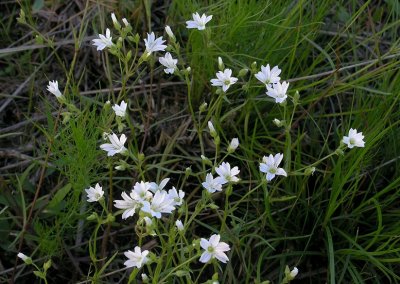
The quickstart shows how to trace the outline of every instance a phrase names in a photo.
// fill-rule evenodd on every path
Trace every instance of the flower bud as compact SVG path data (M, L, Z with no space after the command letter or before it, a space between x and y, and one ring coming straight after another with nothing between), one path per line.
M114 27L118 30L122 29L121 28L121 25L120 24L116 18L115 14L113 13L111 13L111 17L113 22Z
M175 223L178 230L179 232L180 230L180 232L184 230L184 228L183 224L181 220L176 220L176 222Z
M238 74L238 77L243 77L247 74L249 70L246 68L244 68L240 70Z
M294 104L298 104L299 102L300 96L298 91L296 91L293 97L293 102Z
M29 265L32 264L32 259L24 254L20 252L17 256L22 259L25 263Z
M46 271L51 267L52 263L51 259L48 260L48 261L43 264L43 268L45 272Z
M143 283L149 283L150 280L148 276L144 273L141 274L141 275Z
M98 216L96 212L94 212L86 218L88 221L93 221L98 219Z
M233 138L230 143L227 150L228 150L229 153L233 153L237 148L239 146L239 142L238 138Z
M200 113L204 112L205 111L206 111L208 105L205 101L199 108Z
M171 41L175 41L176 40L175 36L172 31L170 27L171 26L166 25L168 26L165 26L165 30Z
M288 275L289 280L293 280L298 274L298 270L297 267L294 267L293 270L290 271L289 276Z
M138 156L138 160L141 162L143 162L145 158L145 155L143 153L139 153Z
M218 67L220 71L223 71L225 68L225 66L221 57L218 57Z
M285 120L279 120L275 118L272 122L278 127L282 127L285 126L286 122Z
M122 21L124 23L125 27L129 27L130 25L126 18L123 18Z
M214 139L217 135L217 133L211 121L208 121L208 126L210 133L210 134Z
M257 70L257 63L255 60L251 65L251 69L254 74Z
M304 173L306 176L313 175L316 169L315 167L308 167L310 168L306 168L306 171L305 169Z

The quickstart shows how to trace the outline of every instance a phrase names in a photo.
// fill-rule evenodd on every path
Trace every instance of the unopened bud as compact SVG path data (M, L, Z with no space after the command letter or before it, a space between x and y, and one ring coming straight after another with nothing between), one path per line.
M121 28L121 25L120 24L116 18L115 14L113 13L111 13L111 16L114 27L118 30L122 29Z
M43 264L43 268L45 272L46 271L51 267L52 263L51 259L48 260L48 261Z
M286 123L285 120L279 120L275 118L272 122L278 127L282 127L285 126Z
M214 139L217 135L217 133L211 121L208 121L208 126L210 133L210 134Z
M165 26L165 30L168 36L171 40L171 41L175 41L176 40L175 36L172 31L170 27L171 26L166 25L168 26Z
M238 77L243 77L248 73L248 69L246 68L244 68L240 70L238 74Z
M218 57L218 67L220 71L223 71L225 68L225 66L221 57Z
M233 153L237 148L239 146L239 142L238 138L233 138L230 143L227 150L229 153Z
M130 25L126 18L123 18L122 21L124 23L125 27L129 27Z
M304 173L306 176L313 175L316 169L315 167L308 167L310 168L306 168L306 171L305 169Z
M202 105L200 105L199 109L200 113L206 111L208 105L205 101Z

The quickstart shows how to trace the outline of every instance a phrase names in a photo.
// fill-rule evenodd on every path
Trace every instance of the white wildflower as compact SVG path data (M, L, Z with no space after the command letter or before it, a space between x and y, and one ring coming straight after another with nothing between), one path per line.
M202 14L201 18L200 16L197 12L192 14L193 20L186 21L187 27L185 28L192 29L204 30L205 29L205 25L212 19L212 15L208 16L206 14Z
M56 81L49 81L49 83L47 87L47 90L58 98L61 98L63 96L59 89L58 85L58 81L54 80Z
M103 191L101 186L100 186L98 182L93 189L93 187L90 187L86 189L85 190L87 194L87 201L90 202L96 202L100 200L103 196L104 195L104 191Z
M225 263L230 260L229 259L225 253L225 252L230 250L230 248L228 244L224 242L220 242L220 236L221 235L215 234L211 236L209 240L202 238L200 242L200 246L205 250L202 254L200 258L200 262L205 263L209 262L211 258L216 258L220 261L224 263Z
M279 76L281 72L281 69L278 68L278 66L273 67L271 71L270 66L268 63L267 66L261 66L261 71L256 74L255 75L256 78L261 82L267 86L270 86L271 88L271 84L275 84L279 82L280 81L280 77Z
M134 252L133 252L129 250L126 252L124 252L124 255L129 259L123 263L127 267L131 267L136 266L134 267L140 268L146 263L147 263L149 259L148 260L147 255L149 254L149 250L145 250L142 252L140 247L136 246L134 249Z
M218 71L220 72L216 73L217 79L211 79L212 86L218 86L222 87L223 92L226 92L230 86L236 83L238 79L236 77L232 77L232 70L230 69L226 69L222 72L223 71Z
M220 176L216 178L218 183L223 184L225 184L231 182L238 182L239 180L239 178L235 176L238 175L240 171L237 166L232 168L232 170L230 164L225 162L221 162L223 163L217 168L216 169L217 174Z
M219 180L220 179L214 179L211 173L207 173L205 182L202 183L202 185L208 192L213 193L217 191L222 191L222 185Z
M121 117L125 117L126 114L127 104L125 101L123 101L119 104L121 105L115 104L112 108L114 111L116 115L117 116Z
M348 148L359 147L363 147L365 146L365 142L363 141L364 137L362 134L362 132L357 133L357 131L358 130L350 128L348 136L344 136L342 141L346 144Z
M98 51L102 50L107 47L111 47L113 45L112 40L111 33L109 29L107 27L106 31L106 35L99 34L99 39L94 39L93 41L93 45L96 46Z
M276 175L281 175L286 177L287 175L286 171L282 168L278 168L278 167L281 162L283 158L283 154L278 153L274 157L271 153L268 157L264 156L262 162L259 167L261 172L266 173L266 177L267 181L271 181Z
M147 39L144 39L146 50L146 56L148 56L153 52L159 51L163 51L165 50L167 46L163 44L166 41L162 39L164 38L162 37L158 37L156 40L154 32L150 33L152 34L147 34Z
M176 68L177 70L177 65L178 60L173 58L169 52L167 52L164 57L160 57L159 60L159 61L162 65L166 67L163 71L167 74L173 74L175 70Z
M288 84L285 80L282 84L279 82L278 82L272 86L274 87L267 86L267 90L266 94L271 97L274 98L276 103L282 103L286 100L287 96L287 90L289 86L289 82Z
M124 153L128 150L124 147L124 143L125 143L127 139L125 135L123 134L122 134L119 139L115 133L108 135L108 138L111 143L107 143L100 145L100 148L103 150L108 152L107 155L109 156L113 156L118 153Z

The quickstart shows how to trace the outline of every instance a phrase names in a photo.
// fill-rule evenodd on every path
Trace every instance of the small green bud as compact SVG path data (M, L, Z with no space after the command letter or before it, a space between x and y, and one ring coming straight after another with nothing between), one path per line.
M94 212L86 218L88 221L93 221L98 219L98 216L96 212Z
M247 75L245 74L247 74L249 70L246 68L244 68L240 70L238 74L238 77L243 77Z
M275 118L272 122L278 127L284 127L286 125L286 121L284 120L279 120Z
M145 155L143 153L139 153L138 156L138 158L139 162L143 162L145 158Z
M223 71L225 68L225 66L221 57L218 57L218 67L220 71Z
M298 104L299 102L300 96L298 91L296 91L293 97L293 102L294 104Z
M200 104L199 111L201 113L207 110L207 107L208 105L205 101L201 106Z
M48 260L48 261L43 264L43 268L45 272L46 271L51 267L52 263L51 259Z
M306 171L305 169L304 173L306 176L313 175L316 169L315 167L308 167L310 168L306 168Z
M251 65L251 69L253 73L256 73L257 69L257 63L255 60Z
M220 143L220 137L218 136L216 136L214 140L214 143L217 147Z

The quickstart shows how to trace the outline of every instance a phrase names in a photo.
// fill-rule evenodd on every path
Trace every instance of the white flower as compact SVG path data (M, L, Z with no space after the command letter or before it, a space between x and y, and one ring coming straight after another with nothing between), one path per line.
M109 29L107 27L106 31L106 35L99 34L99 39L94 39L93 41L93 45L96 46L98 51L102 50L107 47L111 47L113 45L112 40L111 34Z
M184 228L183 224L181 220L176 220L175 224L178 230L179 231L183 231L184 229Z
M151 203L148 201L144 201L141 210L150 214L150 215L159 219L161 218L161 213L172 213L172 211L176 208L172 205L174 201L168 198L168 196L167 192L163 190L158 190L155 194L151 202Z
M124 101L123 101L119 104L121 105L115 104L112 108L114 111L116 115L116 116L125 117L127 107L127 103Z
M237 166L231 169L231 167L229 163L222 162L222 164L217 168L216 169L217 174L220 176L216 178L218 183L223 184L225 184L231 182L238 182L239 180L239 178L235 176L238 175L240 171Z
M95 186L95 188L91 187L90 186L87 190L86 188L85 190L87 194L87 201L90 202L96 202L100 200L103 196L104 195L104 191L103 191L101 186L97 183Z
M230 248L228 244L224 242L219 242L220 240L220 235L216 234L215 234L211 236L209 240L202 238L201 237L200 246L205 250L202 254L200 258L200 262L205 263L207 263L210 259L215 258L224 263L225 263L230 260L229 259L225 253L225 252L230 250Z
M238 138L233 138L230 143L227 150L229 150L227 151L231 153L233 152L237 149L239 145L239 141Z
M47 90L51 93L53 94L58 98L62 97L62 93L60 91L58 87L58 81L49 81L49 83L47 87Z
M129 268L134 266L138 268L141 268L144 264L148 262L149 258L148 260L147 255L149 254L149 250L145 250L142 252L140 247L136 246L134 249L134 252L133 252L129 250L126 252L124 252L124 254L128 259L128 260L124 262L124 265Z
M281 175L286 177L287 175L286 171L282 168L278 168L278 167L281 162L283 158L283 154L278 153L274 157L271 153L268 157L266 156L263 157L262 163L260 163L260 167L259 167L261 172L266 173L266 177L267 181L271 181L276 175Z
M150 183L150 190L155 193L156 191L161 190L164 188L170 179L171 178L166 178L162 180L159 185L157 183L153 182Z
M280 77L279 76L281 72L281 69L278 68L278 66L273 67L271 71L270 67L268 63L267 66L261 66L261 71L256 74L255 75L255 76L258 80L266 85L271 87L271 84L275 84L279 82L280 81Z
M180 189L178 193L175 187L171 187L173 188L168 191L168 198L172 200L173 200L172 206L178 206L182 205L184 196L185 196L185 192L181 190Z
M215 180L210 172L206 175L206 179L205 182L202 183L202 185L208 192L213 193L217 191L222 191L222 185L217 177Z
M32 264L32 259L28 256L27 256L24 254L20 252L17 254L17 258L18 257L23 260L26 264Z
M123 134L122 134L119 139L115 133L108 135L108 138L111 143L112 144L107 143L100 145L100 148L103 150L108 152L107 155L109 156L113 156L118 153L123 153L127 151L128 150L124 147L124 143L125 143L127 139L125 135Z
M175 36L172 31L170 27L171 26L166 25L168 26L165 26L165 30L167 34L171 40L175 40Z
M114 206L119 209L125 209L125 210L122 215L122 218L125 219L134 215L136 210L139 206L139 201L135 200L136 196L131 192L130 196L128 196L124 191L121 195L123 199L124 200L114 200Z
M146 56L148 56L153 52L160 51L164 51L167 46L163 44L165 41L162 37L158 37L156 40L154 32L150 33L152 34L147 34L147 39L144 39L146 50Z
M142 181L139 183L140 182L136 182L131 193L131 195L134 199L140 203L147 200L148 201L149 199L150 201L153 196L153 195L150 191L150 184L151 183Z
M199 30L203 30L205 29L205 25L212 19L212 15L208 16L206 14L202 14L201 18L200 16L197 12L192 14L193 18L193 22L192 20L188 21L186 21L187 27L185 27L189 29L193 29L197 28Z
M279 82L278 82L272 86L274 87L267 86L267 90L266 94L271 97L274 98L276 103L281 103L285 101L287 97L287 95L286 93L289 86L289 82L288 84L285 80L282 84Z
M224 93L225 92L226 92L231 85L237 82L238 79L234 77L231 77L232 73L232 70L230 69L226 69L222 72L223 71L218 71L220 72L216 73L217 79L211 79L212 86L221 86Z
M294 267L293 270L290 271L290 276L293 280L298 274L298 272L299 272L297 267Z
M365 142L363 141L364 137L362 134L362 132L357 133L357 131L358 130L350 128L348 136L344 136L342 141L349 147L347 148L359 147L363 147L365 146Z
M167 74L173 74L175 70L177 67L176 65L178 61L177 59L173 59L170 53L168 52L167 52L164 57L160 57L159 60L159 61L162 65L166 67L166 69L164 69L164 72Z

